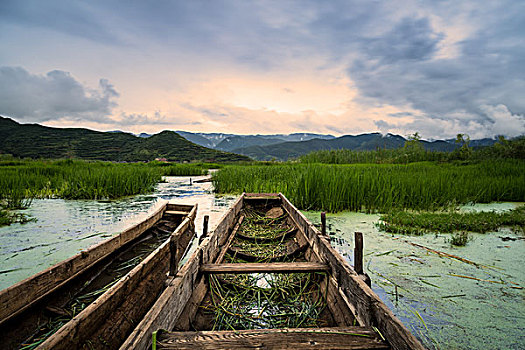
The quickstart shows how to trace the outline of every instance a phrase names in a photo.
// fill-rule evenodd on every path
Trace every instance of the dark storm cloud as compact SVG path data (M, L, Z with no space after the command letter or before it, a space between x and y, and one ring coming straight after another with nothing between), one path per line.
M408 18L404 18L385 34L379 37L362 40L363 44L363 50L369 59L376 60L378 65L384 65L393 64L397 62L416 61L421 61L429 59L437 50L437 45L443 36L442 34L434 33L427 18L416 19Z
M525 7L523 2L508 2L488 13L478 12L480 28L471 35L458 43L458 54L452 57L437 57L437 49L443 39L443 35L434 31L428 24L427 20L402 19L388 34L364 41L359 57L352 61L348 73L358 89L361 97L377 103L401 106L409 105L422 112L421 118L413 121L410 127L425 127L425 119L452 121L454 125L469 128L479 125L488 129L493 128L496 122L503 123L507 122L519 128L507 131L517 134L525 133L525 101L522 97L525 91ZM493 115L495 106L505 106L509 120L501 119ZM382 128L388 126L381 123Z
M100 122L105 122L109 120L108 116L116 105L114 100L120 95L106 79L100 79L98 89L91 89L84 86L67 72L55 70L43 75L32 74L20 67L0 67L0 115L8 116L23 120L39 122L64 118L75 120L86 120Z
M0 3L0 20L6 22L12 23L29 27L50 29L59 32L109 44L116 44L118 41L117 37L111 33L109 18L100 13L90 2L81 2L61 0L51 0L43 2L38 0L26 0L22 1L14 0L2 0Z

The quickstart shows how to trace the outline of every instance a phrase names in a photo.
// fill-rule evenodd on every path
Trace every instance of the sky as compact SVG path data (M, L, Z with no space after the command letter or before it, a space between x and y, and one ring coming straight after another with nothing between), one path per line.
M0 115L10 117L21 123L36 123L58 127L86 127L91 129L154 133L166 130L247 134L266 134L300 132L328 133L336 136L372 132L408 135L417 132L425 139L451 138L460 133L468 134L472 139L501 135L513 137L525 134L525 1L398 0L382 1L366 0L234 1L206 0L111 1L0 0Z

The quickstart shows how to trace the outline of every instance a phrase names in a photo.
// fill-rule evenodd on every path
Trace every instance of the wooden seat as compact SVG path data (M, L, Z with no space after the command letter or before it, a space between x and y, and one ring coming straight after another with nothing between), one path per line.
M184 215L182 216L188 215L188 212L186 211L178 211L172 210L168 210L164 212L166 213L164 214L171 215Z
M309 328L247 330L223 331L177 332L163 332L157 335L156 349L277 349L389 349L390 347L370 328L355 326L351 327Z
M329 271L329 267L327 264L314 262L294 262L290 263L238 263L216 264L203 264L200 269L201 272L209 274L218 274L231 273L235 274L252 273L294 273L317 272L325 272Z

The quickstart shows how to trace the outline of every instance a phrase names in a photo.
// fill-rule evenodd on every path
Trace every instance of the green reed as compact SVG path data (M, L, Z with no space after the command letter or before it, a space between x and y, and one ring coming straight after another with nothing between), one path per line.
M90 162L66 160L64 161L25 161L21 164L13 165L4 165L0 163L0 199L7 208L20 208L27 207L30 203L31 198L47 198L51 197L69 199L111 199L124 196L150 192L161 179L162 173L158 169L140 164L117 164L105 162Z
M525 228L525 206L521 206L513 210L499 213L494 211L488 212L482 212L462 213L453 211L436 213L418 212L393 211L380 217L381 222L376 225L381 229L386 232L418 235L432 232L449 233L464 231L483 233L496 230L504 226L511 227L517 232L524 232ZM465 239L459 234L456 241L460 242Z
M205 312L212 314L214 319L213 330L222 330L229 329L233 330L246 329L277 328L303 328L324 326L326 322L322 319L321 315L326 306L326 289L322 290L321 283L322 275L314 274L252 274L232 276L223 275L223 277L211 276L209 282L211 297L211 302L204 306Z
M438 210L455 204L472 202L483 203L494 201L525 201L525 162L520 160L490 160L465 165L450 163L440 163L424 162L405 164L354 164L340 165L318 164L295 164L289 163L273 166L232 166L223 168L212 177L217 193L263 192L281 192L301 209L323 210L334 212L344 210L389 212L392 208L401 209Z

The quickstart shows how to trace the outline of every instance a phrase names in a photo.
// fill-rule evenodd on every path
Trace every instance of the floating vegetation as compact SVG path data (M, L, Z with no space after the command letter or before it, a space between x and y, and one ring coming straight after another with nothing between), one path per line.
M283 244L267 243L260 243L237 239L230 246L229 254L233 256L233 258L239 257L244 260L255 262L266 262L275 261L275 259L284 260L288 251L287 245Z
M296 229L289 224L282 208L276 207L266 211L259 211L252 209L244 209L241 215L243 219L234 239L228 249L228 256L231 261L238 259L250 262L262 262L289 261L301 253L301 247L295 237Z
M458 232L451 235L450 241L451 245L460 246L464 246L473 238L467 233L469 232L461 231L463 232Z
M282 241L285 237L285 234L290 231L292 227L286 222L284 214L274 218L265 216L264 213L249 209L244 211L244 220L237 234L243 238L250 238L259 241L269 241L278 239Z
M413 234L418 235L433 232L447 233L460 232L455 234L455 242L460 243L455 245L465 245L468 240L468 235L464 231L483 233L494 231L504 226L511 227L517 232L524 232L525 228L525 206L521 206L513 210L499 213L495 212L473 212L469 213L449 212L438 213L420 212L393 211L380 217L381 222L377 224L378 228L386 232L402 234Z
M326 290L322 290L320 282L324 275L316 273L304 273L300 274L252 274L241 277L235 277L234 282L225 283L222 278L211 275L209 284L211 299L204 307L205 312L213 314L213 330L229 330L279 328L295 328L320 327L325 325L321 315L326 307Z

